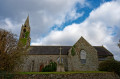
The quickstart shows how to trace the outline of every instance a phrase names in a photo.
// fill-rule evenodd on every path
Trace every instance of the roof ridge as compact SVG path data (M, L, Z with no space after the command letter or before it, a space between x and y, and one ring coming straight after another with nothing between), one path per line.
M103 48L107 50L109 53L113 55L107 48L103 46Z
M92 46L95 47L105 47L103 46Z

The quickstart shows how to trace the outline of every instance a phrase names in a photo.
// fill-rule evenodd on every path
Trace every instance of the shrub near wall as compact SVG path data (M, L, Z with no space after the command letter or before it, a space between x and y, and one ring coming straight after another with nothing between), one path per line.
M54 62L50 62L50 64L46 65L42 70L42 72L52 72L56 71L57 67L57 64Z
M114 72L120 76L120 62L119 62L115 60L111 59L112 60L107 60L105 61L100 63L99 66L99 70L101 71L105 71Z
M74 56L75 54L75 50L73 46L71 50L71 55Z

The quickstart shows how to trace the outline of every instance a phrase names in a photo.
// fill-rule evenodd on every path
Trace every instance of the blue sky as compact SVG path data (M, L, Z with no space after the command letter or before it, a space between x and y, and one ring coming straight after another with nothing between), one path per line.
M19 36L21 28L21 26L25 21L29 13L30 24L31 28L31 45L73 45L82 35L91 45L95 46L99 46L103 45L104 46L114 54L115 59L120 60L120 50L117 45L120 38L120 0L1 0L0 3L0 28L2 28L11 31Z
M58 30L63 30L64 28L65 27L74 23L78 24L84 21L89 15L89 14L92 10L97 8L102 4L106 2L113 1L111 0L89 0L86 2L88 2L90 6L86 6L82 7L81 6L79 2L75 4L76 12L79 13L84 12L83 16L81 17L76 18L78 19L73 20L69 20L62 24L61 27L58 28ZM56 25L52 27L51 30L52 30L58 26ZM66 17L67 17L67 16L66 15Z

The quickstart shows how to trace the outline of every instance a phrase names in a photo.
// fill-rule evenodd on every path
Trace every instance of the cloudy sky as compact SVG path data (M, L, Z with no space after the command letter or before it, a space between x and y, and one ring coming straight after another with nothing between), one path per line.
M72 46L82 35L91 45L96 46L104 46L114 54L115 59L120 60L120 50L117 45L120 38L120 0L71 0L0 0L0 28L2 28L11 31L19 36L21 28L21 26L25 21L29 13L30 24L31 28L31 45L66 45L66 46L70 45Z

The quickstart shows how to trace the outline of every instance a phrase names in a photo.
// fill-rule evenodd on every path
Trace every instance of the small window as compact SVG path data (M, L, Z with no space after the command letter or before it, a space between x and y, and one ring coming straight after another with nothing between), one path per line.
M80 60L82 64L85 64L86 62L86 52L83 50L81 50L80 53Z
M24 29L23 32L26 32L26 29Z

